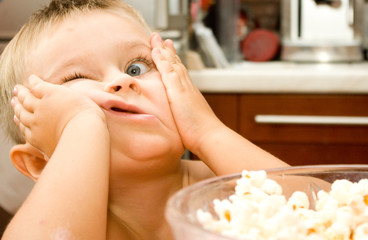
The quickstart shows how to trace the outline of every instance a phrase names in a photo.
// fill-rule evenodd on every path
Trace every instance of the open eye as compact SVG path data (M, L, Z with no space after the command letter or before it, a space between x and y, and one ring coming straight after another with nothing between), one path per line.
M127 68L126 73L129 75L134 77L137 76L141 75L149 71L150 69L150 68L147 63L141 62L134 62Z

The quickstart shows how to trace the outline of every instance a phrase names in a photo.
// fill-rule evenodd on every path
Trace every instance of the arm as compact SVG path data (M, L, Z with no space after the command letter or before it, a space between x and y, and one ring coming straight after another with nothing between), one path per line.
M105 239L106 233L107 204L109 163L109 137L103 113L93 102L65 87L54 85L35 79L29 90L19 85L17 96L13 105L19 125L28 142L44 152L50 157L34 188L7 228L3 239ZM56 131L45 131L44 125L51 129Z
M201 93L194 85L191 80L186 69L177 56L171 41L162 42L158 34L153 34L151 40L151 44L153 48L152 55L156 65L162 76L162 81L166 88L168 98L173 115L185 146L202 160L218 175L239 172L244 169L248 170L287 166L287 164L261 149L226 126L219 120L213 112Z

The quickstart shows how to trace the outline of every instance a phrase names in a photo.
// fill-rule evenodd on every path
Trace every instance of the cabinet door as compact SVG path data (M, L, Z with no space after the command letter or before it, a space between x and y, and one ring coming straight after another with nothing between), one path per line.
M216 115L223 123L234 131L239 132L239 121L238 116L239 106L238 101L239 103L239 96L235 94L231 94L203 93L204 97ZM198 160L198 157L192 153L190 153L190 158L194 160Z
M221 121L230 128L236 131L240 130L239 129L238 122L238 96L234 94L210 94L206 93L208 94L204 94L204 96L214 112Z
M240 127L239 132L248 139L278 157L292 165L321 164L337 164L368 163L368 126L362 123L356 124L357 121L364 120L364 117L368 117L368 96L346 95L241 95L240 100ZM279 121L272 121L272 117L279 120L286 119L285 122ZM314 123L308 122L311 119L316 120ZM265 121L257 121L257 119L266 119ZM330 123L323 122L329 118ZM342 119L346 119L342 123L338 121ZM307 121L298 121L305 118ZM267 119L271 119L268 123Z

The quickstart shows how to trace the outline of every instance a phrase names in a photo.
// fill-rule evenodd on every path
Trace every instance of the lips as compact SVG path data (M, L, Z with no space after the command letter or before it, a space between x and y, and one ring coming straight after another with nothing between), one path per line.
M116 107L111 107L110 110L116 112L130 113L134 114L138 114L138 112L132 111L130 111Z
M111 100L103 104L103 108L108 111L118 113L122 113L139 114L145 114L144 112L137 107L132 105L127 104L121 101Z

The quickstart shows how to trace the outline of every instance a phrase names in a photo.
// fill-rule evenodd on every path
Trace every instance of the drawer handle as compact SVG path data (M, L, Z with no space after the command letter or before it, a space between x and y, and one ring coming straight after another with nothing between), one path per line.
M255 123L266 124L294 124L325 125L368 125L368 117L348 116L311 116L307 115L303 116L297 115L255 115Z

